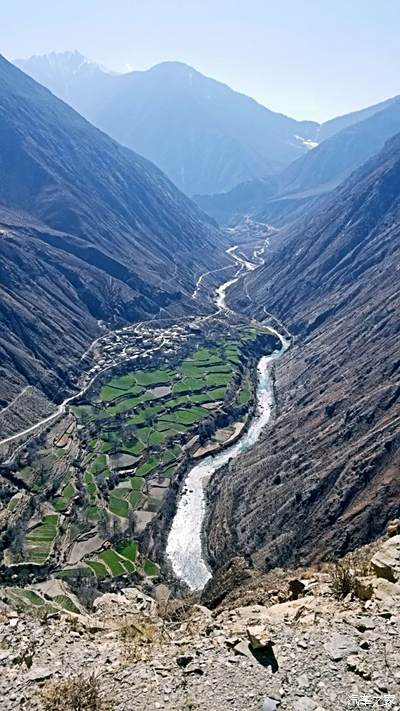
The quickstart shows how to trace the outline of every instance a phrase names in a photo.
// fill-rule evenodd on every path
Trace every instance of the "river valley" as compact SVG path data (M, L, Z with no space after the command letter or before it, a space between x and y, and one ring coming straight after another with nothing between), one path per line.
M70 585L77 578L96 576L99 582L135 573L146 576L159 576L165 562L187 589L201 589L212 575L203 554L202 538L207 484L212 474L254 445L270 418L274 398L270 372L271 363L287 349L290 341L267 322L261 323L233 311L227 303L228 290L246 274L262 265L267 239L231 246L226 250L234 263L222 284L216 281L226 268L204 273L198 278L193 296L213 312L174 321L154 320L120 328L101 335L83 357L79 392L65 399L52 415L2 441L3 446L19 443L3 467L12 498L3 513L4 525L13 545L4 549L4 575L7 580L19 564L18 577L32 579L68 579Z
M256 413L249 427L239 440L232 445L213 456L209 456L191 469L186 477L168 538L166 553L175 575L191 590L201 590L212 576L203 554L203 525L206 507L206 494L207 484L213 473L236 458L243 452L255 444L264 428L270 420L273 403L273 389L270 374L270 368L272 361L281 356L290 345L290 341L273 329L269 329L281 340L281 349L269 355L262 356L258 363L257 370ZM261 257L263 249L253 251L257 264L236 255L237 245L227 250L240 265L238 270L233 277L217 287L215 294L215 302L219 312L229 311L226 301L227 290L247 272L255 269L264 262Z

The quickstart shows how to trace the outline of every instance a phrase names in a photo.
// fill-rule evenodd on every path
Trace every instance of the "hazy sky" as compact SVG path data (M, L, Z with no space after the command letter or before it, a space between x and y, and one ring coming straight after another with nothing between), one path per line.
M252 96L270 108L300 118L321 120L371 104L400 93L400 0L0 0L0 51L9 59L76 48L88 57L114 70L145 69L164 60L178 60L188 63L200 71Z

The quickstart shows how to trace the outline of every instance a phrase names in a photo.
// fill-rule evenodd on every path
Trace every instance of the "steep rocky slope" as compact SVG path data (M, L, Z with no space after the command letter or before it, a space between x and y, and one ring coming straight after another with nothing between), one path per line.
M128 149L122 147L96 129L48 91L0 57L0 261L1 365L0 403L4 406L27 384L33 384L57 400L59 387L68 377L68 369L79 357L99 330L98 321L113 322L148 318L160 313L177 315L194 311L190 298L197 274L222 262L218 247L221 237L214 224L154 166Z
M229 189L238 183L280 169L309 151L305 140L312 139L319 126L316 122L299 121L271 111L250 98L231 89L227 86L203 75L191 67L178 62L165 62L147 71L137 71L122 75L110 75L75 52L32 58L15 62L25 71L71 105L96 125L118 140L156 163L187 194L215 192Z
M367 110L360 112L360 120L345 127L332 135L322 135L324 140L314 149L295 161L278 175L244 183L227 192L213 195L200 195L195 197L196 202L206 211L222 224L235 222L244 215L253 215L259 220L269 222L275 225L286 225L304 211L312 213L314 197L332 190L367 160L382 149L385 142L400 130L400 98L397 97L375 108L371 116ZM343 116L343 122L338 121L337 128L346 123Z
M90 614L83 610L75 596L71 613L54 607L64 599L60 592L65 586L60 581L45 590L39 585L27 590L3 588L0 607L0 697L2 710L10 711L16 708L32 711L142 711L157 709L168 711L225 711L229 709L255 711L334 711L359 706L365 699L377 708L399 709L400 675L400 642L398 632L400 609L399 567L386 568L395 574L396 583L382 577L382 567L368 570L370 556L363 552L364 573L343 560L341 569L348 572L354 588L337 600L336 572L333 566L319 570L275 571L269 575L257 575L249 569L246 583L237 583L234 597L212 610L198 603L198 597L183 601L175 598L167 586L147 582L146 593L130 585L118 592L99 595ZM400 555L400 537L396 536L383 544L372 560L387 561L388 545L395 554Z
M275 368L276 418L259 443L225 472L220 471L213 477L209 491L208 543L211 560L218 565L239 550L250 555L259 567L316 559L347 550L380 534L388 519L399 512L400 476L399 358L400 302L398 261L400 252L400 136L393 138L378 156L361 168L328 199L322 199L314 216L296 225L268 257L264 268L245 278L243 287L234 288L230 295L236 306L262 316L264 310L280 318L295 336L293 347ZM246 294L253 296L254 304L250 304Z

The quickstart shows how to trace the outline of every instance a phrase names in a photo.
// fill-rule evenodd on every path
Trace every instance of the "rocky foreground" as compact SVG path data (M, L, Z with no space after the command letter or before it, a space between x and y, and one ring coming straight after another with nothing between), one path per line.
M229 571L209 586L201 600L173 598L165 584L154 587L150 596L135 588L127 588L119 594L109 593L95 599L92 613L87 615L19 612L2 602L0 629L0 697L2 710L21 709L55 711L59 709L138 711L192 709L219 711L230 709L253 711L325 711L364 706L400 709L400 525L396 524L389 531L395 535L355 557L344 559L339 566L293 573L278 570L266 575L249 570L234 584L229 583ZM232 563L231 571L242 566Z

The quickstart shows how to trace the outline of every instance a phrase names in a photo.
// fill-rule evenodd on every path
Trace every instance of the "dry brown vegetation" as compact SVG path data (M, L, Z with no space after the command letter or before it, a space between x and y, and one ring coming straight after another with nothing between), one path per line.
M87 677L82 675L61 681L57 682L48 682L41 692L41 698L45 711L109 711L113 708L110 702L105 703L100 697L99 684L99 678L92 674Z

